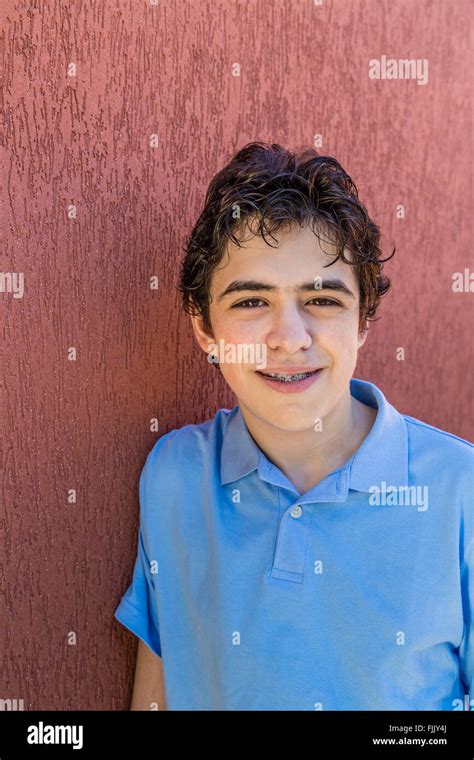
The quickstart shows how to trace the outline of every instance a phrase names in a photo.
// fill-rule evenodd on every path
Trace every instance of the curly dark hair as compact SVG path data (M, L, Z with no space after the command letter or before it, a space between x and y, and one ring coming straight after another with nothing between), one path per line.
M330 156L321 155L312 147L295 154L278 144L251 142L238 151L227 165L212 178L208 188L203 209L186 242L178 289L182 295L184 310L189 314L202 316L206 333L213 335L209 313L211 277L222 258L229 240L240 247L242 241L238 238L246 224L251 234L258 234L270 245L265 235L298 224L302 227L309 223L318 238L324 229L336 244L337 256L326 267L340 258L346 263L356 267L360 298L359 331L364 332L367 321L373 321L380 299L391 287L390 279L381 273L384 263L394 255L396 247L387 259L381 259L379 227L371 220L364 205L359 200L356 185L337 160ZM345 258L344 247L350 251L352 260ZM249 222L258 221L256 229L252 229Z

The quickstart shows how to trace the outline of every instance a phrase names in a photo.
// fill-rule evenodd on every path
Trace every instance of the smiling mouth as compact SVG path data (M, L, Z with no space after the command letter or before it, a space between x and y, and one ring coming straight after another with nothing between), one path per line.
M261 371L256 371L260 374L272 380L289 383L300 381L312 375L316 374L320 370L313 370L315 371L302 372L293 374L265 373Z

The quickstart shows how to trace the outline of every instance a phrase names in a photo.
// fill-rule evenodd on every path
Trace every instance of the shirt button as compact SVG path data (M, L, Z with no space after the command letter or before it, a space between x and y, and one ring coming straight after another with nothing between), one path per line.
M300 517L302 513L302 509L300 505L296 505L291 509L290 513L293 518L298 518Z

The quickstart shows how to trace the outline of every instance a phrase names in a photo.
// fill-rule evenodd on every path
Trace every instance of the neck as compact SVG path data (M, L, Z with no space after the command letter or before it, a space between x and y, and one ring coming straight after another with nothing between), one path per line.
M282 471L301 495L305 493L331 473L344 465L353 455L370 431L378 410L361 403L348 392L338 405L322 421L322 430L317 432L312 427L302 431L284 431L257 417L245 405L240 404L241 412L251 436L270 461Z

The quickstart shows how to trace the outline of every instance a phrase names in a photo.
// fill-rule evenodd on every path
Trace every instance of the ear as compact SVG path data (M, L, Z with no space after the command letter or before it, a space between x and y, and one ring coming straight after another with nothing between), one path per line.
M365 343L368 336L369 330L369 323L367 320L359 333L358 340L358 348L361 348Z
M200 315L192 315L191 319L193 330L199 345L204 352L208 354L213 352L213 349L217 349L213 335L207 333L204 327L204 318Z

